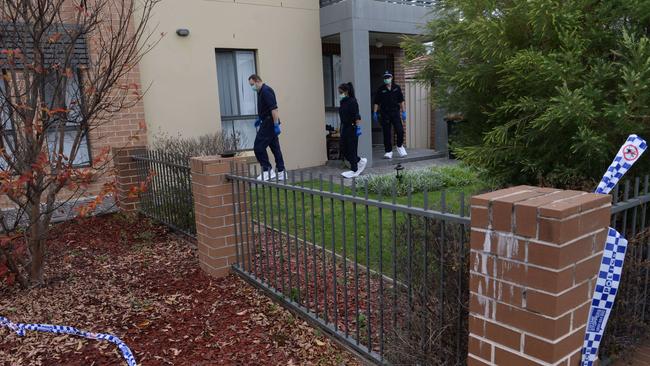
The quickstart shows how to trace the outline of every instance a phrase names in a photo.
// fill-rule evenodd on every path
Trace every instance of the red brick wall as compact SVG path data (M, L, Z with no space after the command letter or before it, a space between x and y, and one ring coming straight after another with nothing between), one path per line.
M470 331L468 365L549 365L578 366L585 331L588 312L610 219L610 196L521 186L473 197L470 266Z

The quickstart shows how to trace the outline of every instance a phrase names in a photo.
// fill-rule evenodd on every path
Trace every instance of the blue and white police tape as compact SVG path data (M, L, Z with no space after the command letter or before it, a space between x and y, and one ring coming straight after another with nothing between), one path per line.
M20 336L24 336L26 331L36 331L59 334L66 334L83 337L88 339L108 341L118 346L124 358L129 366L136 366L137 364L134 355L126 344L116 336L106 334L86 332L73 327L44 324L34 324L14 323L10 321L6 317L0 316L0 327L6 327L14 331Z
M648 147L646 141L636 135L630 135L625 143L620 149L607 171L604 175L595 192L603 194L607 194L614 188L621 178L632 166L640 157L647 148Z
M581 366L593 366L598 354L598 350L613 306L619 286L628 242L614 228L609 228L601 264L589 314L582 353ZM609 194L623 176L648 148L646 141L636 135L630 135L625 143L621 148L596 189L596 193Z

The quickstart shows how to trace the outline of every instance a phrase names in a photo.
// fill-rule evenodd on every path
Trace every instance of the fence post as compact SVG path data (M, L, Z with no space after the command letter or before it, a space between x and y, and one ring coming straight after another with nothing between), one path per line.
M240 157L230 158L210 157L196 157L191 159L192 189L194 199L198 246L198 255L201 268L213 277L220 278L226 276L229 272L231 266L236 263L237 231L233 209L233 204L237 201L233 195L232 184L227 178L233 164L240 164L246 160Z
M137 163L133 160L133 156L141 155L145 154L147 150L146 146L131 146L133 147L115 148L112 149L113 162L115 167L116 183L116 197L117 203L121 210L128 212L135 211L139 202L139 198L129 193L132 187L138 186L142 178Z
M470 266L469 365L547 365L578 366L589 308L611 215L611 197L575 191L566 191L525 186L520 186L473 197Z

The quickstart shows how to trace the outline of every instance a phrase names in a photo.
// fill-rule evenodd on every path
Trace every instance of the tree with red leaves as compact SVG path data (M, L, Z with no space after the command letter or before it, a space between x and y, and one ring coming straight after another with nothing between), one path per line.
M0 134L0 190L13 204L16 210L0 212L0 224L3 232L0 241L0 278L8 273L24 287L44 285L43 268L46 257L48 233L54 212L68 202L75 203L101 175L110 172L111 161L108 148L90 158L88 136L114 118L115 114L134 106L142 97L140 90L128 77L140 60L158 41L148 27L153 7L161 0L0 0ZM97 197L78 211L82 215L92 213L104 198L114 193L114 182L105 183Z

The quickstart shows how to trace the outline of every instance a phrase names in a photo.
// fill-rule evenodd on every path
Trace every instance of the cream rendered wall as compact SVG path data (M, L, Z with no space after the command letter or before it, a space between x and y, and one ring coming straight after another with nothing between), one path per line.
M195 136L219 131L221 127L215 52L217 48L252 49L257 50L257 72L276 91L283 130L280 140L287 167L291 169L320 165L325 162L324 100L318 0L164 0L156 7L153 22L157 27L156 33L166 33L159 44L145 56L140 65L143 88L148 89L144 97L145 113L151 140L159 129L172 135ZM190 29L189 37L178 37L175 32L180 28Z

